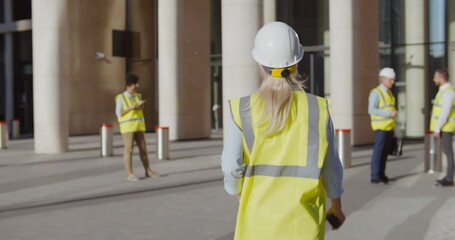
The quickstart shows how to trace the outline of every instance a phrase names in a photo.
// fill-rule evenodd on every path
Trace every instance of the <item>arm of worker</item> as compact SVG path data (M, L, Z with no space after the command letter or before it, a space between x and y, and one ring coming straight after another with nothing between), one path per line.
M339 156L335 148L334 139L334 128L330 116L327 127L327 132L328 150L327 154L322 170L322 180L324 188L326 192L327 197L331 199L331 206L328 212L333 213L339 220L343 224L345 220L345 216L342 209L341 196L344 191L342 184L343 180L343 170Z
M132 110L135 110L133 109L137 108L136 104L129 108L123 109L122 100L120 97L116 100L116 116L119 117L120 117L126 114Z
M455 92L453 91L447 91L443 94L442 99L442 101L441 114L438 119L437 125L436 126L434 132L439 133L448 120L450 113L452 109L454 100L455 98Z
M334 139L334 130L333 123L329 117L329 121L327 125L327 132L328 150L324 164L322 168L322 177L323 185L325 189L327 197L333 199L340 198L343 193L343 188L342 184L343 180L343 170L339 156L335 148Z
M122 112L123 112L122 109L123 105L122 107L122 101L119 96L116 101L116 115L117 117L121 117L123 115Z
M242 132L234 122L230 115L227 122L227 136L223 151L221 158L222 162L221 161L222 170L224 177L224 185L226 192L232 195L240 195L243 183L246 166L243 160Z
M390 117L392 113L388 111L383 110L379 108L378 108L380 97L377 91L373 91L370 93L369 100L368 109L368 113L371 115L383 116Z

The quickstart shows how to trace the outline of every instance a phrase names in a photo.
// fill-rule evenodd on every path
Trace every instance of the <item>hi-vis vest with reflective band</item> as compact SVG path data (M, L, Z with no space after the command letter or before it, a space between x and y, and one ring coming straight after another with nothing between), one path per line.
M141 132L145 132L146 128L142 110L131 110L126 114L118 118L120 129L120 133ZM125 94L127 93L123 93L117 95L115 99L122 98L122 110L127 109L134 104L130 97ZM141 99L141 94L134 94L134 102L139 103Z
M449 86L443 90L438 92L435 98L433 103L432 114L430 122L430 130L433 131L435 130L439 117L441 113L443 100L443 94L447 91L455 91L455 89L453 86ZM443 126L441 130L441 131L446 132L455 132L455 100L452 104L452 108L449 117L446 122Z
M243 133L244 161L246 165L235 234L235 240L263 240L324 239L325 211L325 194L321 179L321 170L328 151L327 128L329 117L326 100L300 91L293 91L293 101L288 120L283 131L271 136L262 135L265 126L259 127L255 123L260 116L260 101L257 94L239 99L230 100L233 119Z
M371 125L373 130L375 130L390 131L394 129L396 125L395 118L387 116L370 115L371 119ZM381 87L377 87L372 90L370 94L374 91L376 91L379 96L379 101L378 108L382 110L389 111L391 111L396 110L395 105L395 98L391 92L385 92Z

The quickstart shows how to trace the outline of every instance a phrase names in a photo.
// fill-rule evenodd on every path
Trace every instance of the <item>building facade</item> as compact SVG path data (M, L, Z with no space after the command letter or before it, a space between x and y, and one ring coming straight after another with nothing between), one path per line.
M433 72L437 67L446 67L455 75L455 2L447 0L279 0L69 0L0 0L0 120L10 121L20 119L22 137L35 137L35 152L50 153L67 151L69 135L97 134L102 123L112 123L118 129L114 112L114 96L124 90L124 76L130 71L140 76L140 91L147 102L144 111L148 130L153 131L156 124L170 126L171 139L178 140L210 137L212 128L222 128L228 99L247 95L255 91L260 85L257 65L251 57L254 35L263 24L275 20L286 22L298 32L305 50L304 58L298 68L307 78L307 91L328 98L336 128L352 128L352 143L356 145L371 143L373 139L367 107L369 91L378 84L378 72L381 67L390 66L397 71L397 82L393 90L397 97L398 119L398 134L411 138L421 138L428 125L432 99L437 91L431 80Z

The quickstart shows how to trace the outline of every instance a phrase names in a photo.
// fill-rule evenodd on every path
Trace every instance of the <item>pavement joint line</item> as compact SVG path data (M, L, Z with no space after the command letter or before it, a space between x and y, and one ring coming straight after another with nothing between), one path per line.
M95 194L80 198L64 200L51 202L43 203L36 205L31 205L15 206L0 208L0 219L2 218L1 214L30 210L41 208L63 205L75 203L87 202L95 200L112 198L117 197L147 193L148 192L154 192L176 188L186 187L219 181L224 178L219 176L206 179L189 182L183 181L178 182L173 184L169 184L161 185L156 187L140 188L133 191L121 191L113 193L103 193Z

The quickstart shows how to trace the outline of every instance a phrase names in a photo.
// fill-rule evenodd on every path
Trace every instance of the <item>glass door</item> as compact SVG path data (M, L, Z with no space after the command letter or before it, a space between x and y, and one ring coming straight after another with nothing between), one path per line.
M306 91L315 95L328 98L330 95L329 86L330 88L329 77L329 48L322 46L308 46L303 48L305 49L305 54L302 60L299 64L299 72L305 80Z

